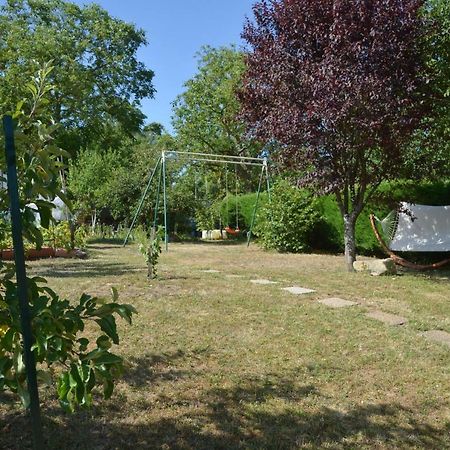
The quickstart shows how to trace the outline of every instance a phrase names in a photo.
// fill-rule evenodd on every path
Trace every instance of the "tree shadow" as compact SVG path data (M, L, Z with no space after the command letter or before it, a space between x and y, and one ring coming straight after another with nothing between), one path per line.
M198 240L194 240L186 242L180 241L182 242L177 242L177 244L191 244L195 245L212 246L241 246L245 244L246 240L242 239L238 239L216 240L206 240L196 239Z
M140 357L131 357L126 360L127 367L122 380L134 387L138 387L149 386L151 389L151 384L157 381L173 381L191 375L188 371L176 368L175 365L182 360L193 358L199 359L202 355L204 356L208 353L208 349L202 349L187 353L181 350L175 352L160 354L146 354Z
M56 407L45 408L44 423L48 449L150 449L156 448L173 449L285 449L296 448L417 448L438 449L449 448L449 428L437 428L417 420L414 411L398 403L387 404L382 402L355 406L345 411L323 406L319 409L310 408L320 398L325 399L313 384L302 385L297 378L268 374L257 378L240 377L240 383L226 387L211 387L197 392L197 396L182 400L161 396L151 403L145 399L124 404L124 399L116 398L108 402L102 402L91 410L81 411L73 415L65 415ZM172 382L188 373L177 369L161 370L187 357L183 351L160 356L150 355L135 361L124 380L134 388L152 389L152 383ZM25 418L17 419L17 413L1 417L0 428L8 432L0 434L0 447L12 450L32 448ZM170 409L180 403L184 406L174 411Z
M62 265L41 264L33 267L33 273L40 276L58 278L90 278L105 277L125 275L130 273L136 271L136 268L122 263L104 263L97 260L89 261L79 261L76 263L66 263Z

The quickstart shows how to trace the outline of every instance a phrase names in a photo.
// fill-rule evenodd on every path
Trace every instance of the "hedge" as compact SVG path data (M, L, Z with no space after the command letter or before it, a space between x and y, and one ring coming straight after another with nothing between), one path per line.
M343 221L339 210L333 196L323 196L315 199L305 190L300 190L289 185L284 180L275 185L272 195L272 204L270 208L265 195L262 199L262 208L257 219L256 230L263 246L283 251L306 251L310 249L338 252L342 252L344 248L343 237ZM359 217L356 227L356 234L357 250L359 254L372 255L380 255L381 251L378 243L371 229L369 218L369 214L373 212L381 218L385 217L399 201L431 205L445 205L450 204L450 181L445 181L434 183L419 183L412 181L403 181L394 183L383 183L378 190L376 195L368 204ZM250 194L245 196L240 196L238 201L242 212L244 222L248 228L256 194ZM273 221L270 225L271 215Z

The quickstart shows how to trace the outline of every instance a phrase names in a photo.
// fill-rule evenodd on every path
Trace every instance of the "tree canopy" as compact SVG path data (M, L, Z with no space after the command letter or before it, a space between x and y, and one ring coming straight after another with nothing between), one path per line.
M185 83L185 91L174 102L173 124L180 144L186 151L199 151L218 154L245 155L255 154L260 149L254 140L246 138L244 125L237 118L240 107L236 92L242 85L242 77L245 70L243 55L234 48L223 47L219 48L204 47L198 54L198 71L194 77Z
M25 86L38 66L50 61L54 68L50 80L54 87L48 100L54 120L64 126L58 136L66 148L75 148L103 135L108 136L111 128L117 124L130 135L142 126L145 115L139 109L141 100L154 94L152 82L153 74L137 57L137 52L140 47L147 44L145 33L133 25L112 17L103 9L95 4L80 6L64 0L7 0L0 10L0 86L1 112L12 110L25 95Z
M279 150L275 156L284 167L297 172L297 177L304 183L324 192L334 192L344 220L347 263L350 269L355 257L354 226L366 200L382 180L397 176L403 161L403 148L425 111L419 96L423 85L423 68L419 43L424 25L419 13L422 2L417 0L343 1L319 0L312 2L308 0L263 0L254 6L255 21L246 23L243 36L249 45L246 61L248 66L241 95L244 117L252 134L265 141L277 141Z
M425 91L428 110L410 146L409 158L410 178L419 178L424 177L436 179L449 177L450 173L450 89L449 85L450 75L450 3L446 0L428 0L425 4L423 10L423 16L430 28L430 32L423 36L422 49L423 59L425 63L424 76L426 80Z

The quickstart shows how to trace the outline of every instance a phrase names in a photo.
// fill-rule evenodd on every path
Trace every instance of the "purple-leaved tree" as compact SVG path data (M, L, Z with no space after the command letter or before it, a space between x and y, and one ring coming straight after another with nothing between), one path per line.
M249 133L262 140L277 143L274 156L284 168L297 174L298 183L314 188L318 193L334 193L344 221L345 256L349 271L353 269L353 263L356 257L355 223L367 200L382 181L397 177L401 171L405 144L424 113L426 103L421 100L423 69L419 48L420 36L427 28L420 15L422 0L264 0L254 5L254 21L247 21L242 35L249 45L246 57L247 67L243 89L239 94L242 105L242 115L248 126Z

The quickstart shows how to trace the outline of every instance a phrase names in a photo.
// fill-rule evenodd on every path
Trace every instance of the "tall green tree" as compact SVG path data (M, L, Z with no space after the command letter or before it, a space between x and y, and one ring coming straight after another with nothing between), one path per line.
M244 126L237 118L240 108L236 93L242 87L242 78L245 71L245 65L242 53L237 51L234 47L223 47L219 48L203 47L197 56L198 60L198 71L194 77L185 83L185 91L178 97L174 103L173 125L176 131L180 147L188 151L235 155L256 155L261 148L256 141L247 137Z
M144 115L139 109L141 100L154 94L152 82L153 74L137 57L137 52L140 47L147 44L145 33L133 25L112 17L103 9L95 4L80 6L65 0L7 0L0 10L0 112L11 110L25 95L25 86L38 65L51 60L54 67L50 80L54 87L48 100L54 120L63 126L57 137L65 148L75 149L92 141L111 136L111 129L117 126L130 134L137 131L143 125Z
M422 45L422 57L425 63L424 74L427 81L425 86L426 100L428 110L411 144L409 161L410 177L419 178L448 178L450 174L450 3L446 0L428 0L423 7L422 13L429 26L430 32L425 34Z

